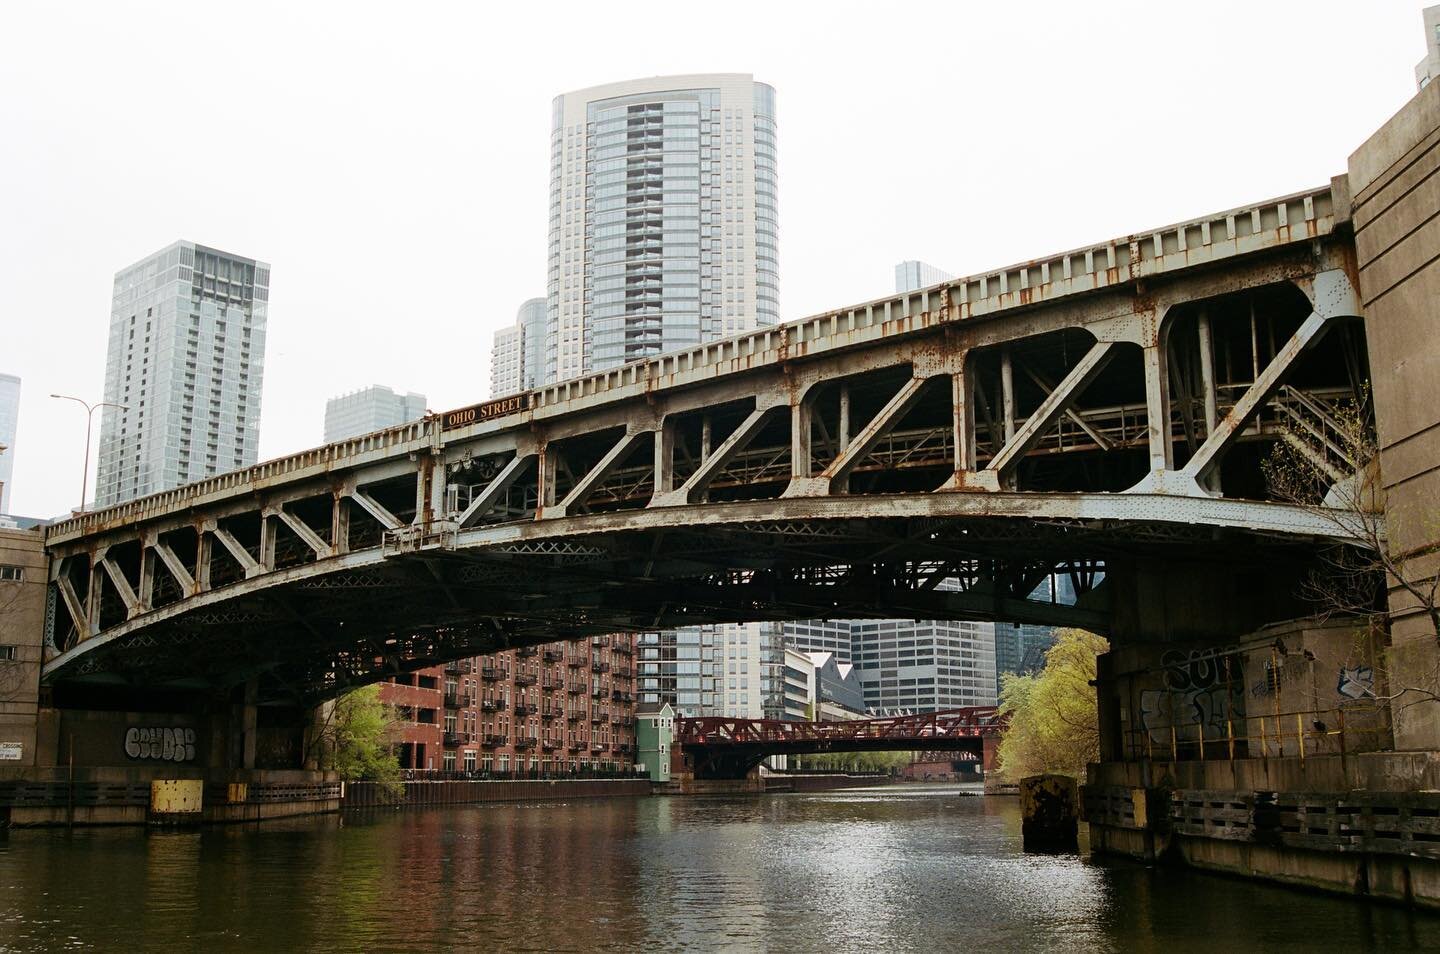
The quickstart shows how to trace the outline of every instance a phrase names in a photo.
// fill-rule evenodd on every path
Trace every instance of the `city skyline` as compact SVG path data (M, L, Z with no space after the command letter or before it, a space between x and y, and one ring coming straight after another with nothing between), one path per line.
M916 74L894 80L848 77L840 64L792 64L786 44L727 24L683 50L661 50L618 64L559 56L562 67L526 65L523 40L497 69L512 71L498 123L514 128L516 150L490 150L484 137L431 119L492 79L443 76L452 66L416 64L393 92L364 78L360 60L342 52L322 69L356 77L356 95L337 99L301 57L324 18L299 12L268 76L243 66L221 83L228 96L257 81L265 98L299 89L299 105L279 109L267 128L269 148L211 159L206 171L137 139L133 150L104 149L99 142L129 141L122 102L155 81L160 58L131 75L121 69L90 106L57 76L56 91L6 105L4 117L25 147L4 159L9 182L26 182L5 247L5 313L42 317L19 324L16 373L26 380L11 510L49 517L73 507L74 490L49 476L81 469L83 426L44 395L71 392L97 401L104 347L99 328L114 266L179 234L264 254L284 275L283 306L275 317L259 457L267 458L321 442L317 415L286 415L285 407L320 406L334 390L312 368L340 361L361 378L417 385L437 407L460 406L484 395L488 346L471 372L461 360L436 364L437 348L467 339L485 341L543 281L543 213L547 184L545 105L556 92L632 75L677 73L712 64L744 67L784 92L788 186L781 214L786 240L782 321L877 295L888 263L913 255L966 272L1174 220L1248 196L1274 194L1339 172L1352 145L1414 90L1410 67L1421 55L1419 4L1397 2L1356 20L1348 42L1355 76L1318 80L1331 112L1323 125L1296 117L1276 124L1290 91L1280 64L1246 78L1176 76L1167 90L1141 90L1133 107L1156 117L1150 140L1178 146L1197 137L1285 137L1293 146L1242 160L1169 149L1165 165L1133 161L1134 145L1108 138L1081 110L1059 110L1045 130L1022 129L1005 150L963 150L968 125L926 122L940 109L971 111L980 105L969 89L1003 90L1002 103L1040 101L1056 76L1084 70L1098 89L1205 49L1237 30L1324 50L1341 40L1323 24L1344 12L1300 4L1235 9L1219 24L1166 27L1166 15L1144 9L1137 29L1175 39L1148 51L1101 32L1081 50L1033 34L1026 12L935 10L936 25L963 35L1003 34L1015 40L1006 57L977 56L961 64L917 63ZM124 18L100 11L67 33L67 48L104 66L128 40L131 54L174 47L173 38L141 36ZM43 40L2 66L8 78L50 76L63 60L48 45L58 29L46 11L24 11L17 25ZM835 148L836 127L857 139L923 127L929 142L904 152L903 176L894 176L895 151ZM1069 170L1119 168L1131 169L1123 195L1046 188ZM482 291L459 309L416 280L432 266L481 279ZM370 255L385 260L363 305L341 294L334 281L348 262ZM842 9L834 28L859 42L901 41L903 24L858 23ZM378 182L420 191L402 201L383 194L360 210L350 196ZM331 120L326 147L315 149L305 104L324 103ZM375 347L376 335L399 317L416 348ZM397 128L409 146L369 150L378 123ZM1048 14L1049 34L1062 36L1083 11L1059 8ZM483 207L480 180L507 182L502 208ZM1180 118L1148 105L1180 96L1195 104ZM216 40L242 50L256 27L243 25ZM345 27L356 38L383 35L362 17ZM592 34L619 28L583 13ZM199 189L219 171L231 190ZM461 41L469 27L459 18L448 34ZM58 305L48 295L55 286L68 288ZM64 237L69 255L48 255ZM177 176L188 188L160 190ZM483 155L485 176L470 167ZM1066 150L1044 148L1060 137Z

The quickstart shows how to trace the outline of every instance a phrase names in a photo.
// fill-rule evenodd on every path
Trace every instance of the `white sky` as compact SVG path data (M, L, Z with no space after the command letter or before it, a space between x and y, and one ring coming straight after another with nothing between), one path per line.
M528 297L545 294L550 104L554 94L618 79L692 72L749 72L778 90L781 317L787 320L890 293L895 262L914 257L965 274L1311 187L1345 170L1346 157L1414 93L1412 69L1425 53L1419 0L1045 3L815 3L621 4L7 3L0 18L0 370L23 377L11 511L53 517L79 502L84 412L50 392L101 399L113 273L181 237L273 264L260 445L263 459L320 443L326 398L372 382L425 393L436 410L487 397L490 336Z

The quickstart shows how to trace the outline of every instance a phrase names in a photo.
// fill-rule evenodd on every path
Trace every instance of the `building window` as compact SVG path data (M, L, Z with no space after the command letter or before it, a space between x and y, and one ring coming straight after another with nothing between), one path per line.
M7 582L24 582L24 571L23 567L12 565L0 565L0 581Z

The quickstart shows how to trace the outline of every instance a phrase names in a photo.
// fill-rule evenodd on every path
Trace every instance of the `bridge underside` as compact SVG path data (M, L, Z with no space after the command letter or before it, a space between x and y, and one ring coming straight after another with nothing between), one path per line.
M605 529L615 516L570 517L572 533L526 540L523 532L506 531L509 542L472 540L385 556L374 550L335 557L323 574L313 564L218 588L208 603L204 597L160 609L142 622L116 624L51 679L57 697L96 685L214 689L258 678L263 699L314 699L338 689L463 656L599 633L649 630L717 622L879 617L987 620L1082 626L1102 633L1145 612L1110 597L1118 578L1132 595L1134 575L1150 565L1182 568L1187 581L1222 575L1262 591L1287 592L1313 553L1314 538L1159 518L1186 504L1162 499L1147 503L1154 519L1121 519L1113 515L1147 513L1146 498L1059 496L1048 503L1059 517L1019 516L1047 512L1033 493L1016 502L1013 516L997 496L959 493L926 497L924 515L906 516L916 502L902 498L838 500L834 517L780 520L790 503L761 501L693 507L643 529ZM1285 616L1286 607L1255 604L1242 626ZM1278 527L1297 515L1276 505L1253 505ZM1052 601L1049 595L1060 580L1079 597L1072 606Z

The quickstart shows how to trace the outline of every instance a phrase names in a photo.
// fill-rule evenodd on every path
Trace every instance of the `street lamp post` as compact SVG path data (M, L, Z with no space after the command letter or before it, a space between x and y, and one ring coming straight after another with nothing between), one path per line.
M75 401L83 406L87 413L87 421L85 445L84 466L82 477L82 493L79 512L85 511L88 488L88 480L89 458L91 442L91 430L94 411L101 407L112 407L122 410L129 410L128 406L111 402L100 402L92 404L76 397L51 393L50 397L58 399Z

